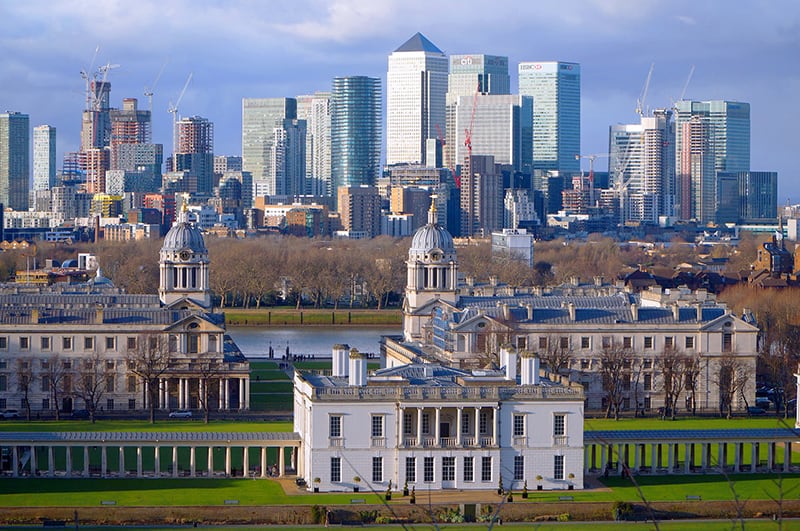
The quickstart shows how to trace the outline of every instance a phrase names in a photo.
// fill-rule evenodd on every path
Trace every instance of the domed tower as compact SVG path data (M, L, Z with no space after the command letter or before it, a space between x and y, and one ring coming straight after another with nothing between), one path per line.
M404 338L409 341L420 339L422 334L422 322L430 319L430 304L436 301L443 301L455 306L458 301L457 287L458 269L456 253L452 237L448 231L436 223L436 215L435 200L432 201L428 216L428 223L415 232L409 252L407 264L407 281L403 311L404 315Z
M209 264L208 253L200 230L187 221L185 202L178 218L165 237L160 253L160 275L159 296L163 305L172 305L182 300L189 301L204 308L211 308L212 302L209 278Z

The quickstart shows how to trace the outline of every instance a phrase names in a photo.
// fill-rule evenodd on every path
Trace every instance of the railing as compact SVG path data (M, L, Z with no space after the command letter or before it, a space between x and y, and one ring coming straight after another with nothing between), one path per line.
M349 400L360 399L383 400L426 400L439 399L455 401L472 400L507 400L513 398L529 398L540 399L574 397L584 397L582 388L554 386L532 385L508 387L488 387L467 385L463 387L446 387L440 388L405 386L347 387L324 387L312 389L314 394L317 398L332 400Z
M557 435L553 437L553 445L556 446L568 446L568 437L565 435Z
M403 442L404 447L413 447L417 446L417 438L415 437L404 437Z
M342 438L331 437L330 439L329 437L329 447L343 447L344 445L344 439Z
M462 446L467 447L471 447L475 446L475 438L472 436L463 436L462 434Z
M494 446L494 437L488 436L489 437L484 436L480 436L480 446L483 447L489 447Z
M386 439L383 437L372 437L371 440L371 446L373 447L377 447L382 448L386 447Z
M450 448L457 447L457 439L454 437L443 437L441 438L440 439L440 446Z
M424 436L426 437L422 437L422 446L425 447L435 447L435 441L436 443L435 437L429 436Z
M513 440L512 442L513 446L518 447L527 447L527 437L525 436L513 436Z

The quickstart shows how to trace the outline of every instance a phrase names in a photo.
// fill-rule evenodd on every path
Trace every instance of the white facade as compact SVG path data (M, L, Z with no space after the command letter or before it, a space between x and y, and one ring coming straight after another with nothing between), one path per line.
M486 490L498 488L501 481L504 489L536 489L537 484L546 489L583 489L583 395L580 386L567 387L545 380L534 379L532 359L520 359L523 369L519 385L516 379L517 354L509 352L507 359L512 372L490 371L472 372L435 365L409 365L381 370L366 377L366 366L352 363L358 355L351 352L349 374L336 368L336 351L348 348L340 345L334 348L334 376L326 377L300 373L295 374L294 431L300 434L303 472L309 487L325 491L386 491L390 482L394 490L406 485L421 494L424 490L453 489Z
M528 233L526 229L504 229L500 232L493 232L491 236L492 252L492 256L503 256L526 263L529 267L533 267L534 255L534 242L533 235Z
M56 128L48 125L41 125L34 128L33 133L33 190L48 190L55 186L56 166Z
M331 110L330 93L324 92L318 92L312 95L302 95L297 97L297 118L307 122L306 141L306 181L309 187L304 193L319 196L333 196L333 191L331 180Z

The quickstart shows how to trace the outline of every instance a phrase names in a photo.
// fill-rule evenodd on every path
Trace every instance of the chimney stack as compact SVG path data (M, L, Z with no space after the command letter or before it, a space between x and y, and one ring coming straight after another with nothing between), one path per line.
M672 304L671 303L673 317L676 322L680 321L680 308L677 302Z
M528 304L526 305L527 311L527 318L529 321L533 321L534 315L534 309L532 304Z
M568 305L568 309L570 321L575 322L576 320L576 307L574 303L570 302Z
M38 324L39 322L39 310L35 308L31 310L31 324Z
M365 357L354 348L350 350L349 359L349 385L361 387L366 386L367 380L367 365Z
M349 346L346 344L335 344L332 349L332 377L346 377L349 373L348 369L349 367L348 362Z
M530 352L524 352L520 354L521 378L521 385L539 385L539 358Z
M632 303L630 307L633 321L639 321L639 308L638 304L634 302L635 303Z
M500 362L501 368L505 367L506 378L516 383L517 371L517 352L509 345L500 348Z

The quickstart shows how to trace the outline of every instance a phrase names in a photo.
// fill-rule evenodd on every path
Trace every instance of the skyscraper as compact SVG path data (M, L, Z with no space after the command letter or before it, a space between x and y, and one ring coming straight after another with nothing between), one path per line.
M533 96L534 102L533 137L533 170L554 170L566 173L580 171L580 165L575 156L580 153L580 65L576 63L556 62L524 62L519 64L519 91L521 95Z
M750 107L748 103L718 100L710 101L684 101L676 104L676 210L680 219L696 219L704 223L716 221L717 188L717 172L745 172L750 170Z
M330 106L331 94L326 92L317 92L312 95L302 95L297 97L297 118L306 121L306 194L318 196L334 196L334 191L331 179L331 123Z
M276 138L285 137L287 133L283 130L285 120L297 120L297 101L293 98L244 98L242 102L242 169L251 173L255 185L269 195L273 195L277 193L276 175L273 163L275 156L274 145Z
M16 210L28 210L29 170L30 166L29 145L30 128L28 115L16 112L0 113L0 202L4 207Z
M189 192L204 195L210 195L212 191L213 175L213 147L214 141L213 124L205 118L196 116L183 118L176 123L176 136L177 140L176 151L173 155L175 171L188 170L188 183L185 190Z
M49 125L41 125L34 128L33 133L33 190L48 190L55 186L56 168L56 128Z
M286 196L302 195L306 193L306 120L290 119L285 119L273 131L274 135L271 148L271 158L272 176L266 181L273 183L273 188L266 187L272 194Z
M374 185L380 174L381 130L381 79L362 76L336 77L333 81L331 96L331 179L335 189L364 185Z
M425 163L426 143L428 139L436 139L440 132L445 135L445 103L448 79L448 63L446 55L425 37L418 32L391 54L388 59L387 90L387 165L402 163Z

